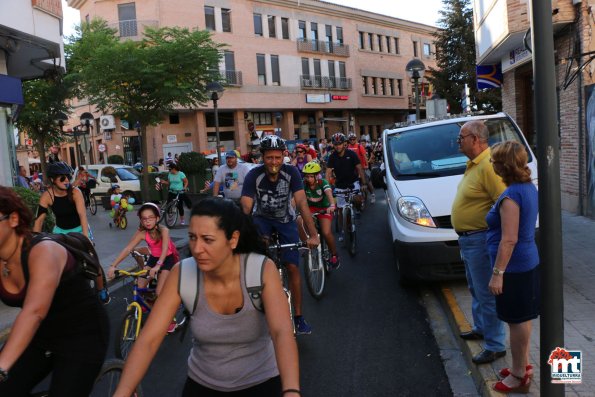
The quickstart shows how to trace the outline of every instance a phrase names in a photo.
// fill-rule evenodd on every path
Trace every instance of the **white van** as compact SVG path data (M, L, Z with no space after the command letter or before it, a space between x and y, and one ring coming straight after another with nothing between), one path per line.
M490 132L489 145L508 140L520 141L526 148L533 180L537 185L537 165L535 157L516 123L505 112L492 115L466 116L434 121L423 120L416 123L405 123L383 132L385 176L388 211L388 221L391 229L395 259L400 281L404 284L411 280L447 280L465 277L464 266L460 257L457 235L451 225L451 207L460 181L466 168L467 157L459 151L457 140L462 124L474 120L484 120Z
M97 186L91 192L97 195L107 195L109 190L113 184L118 184L122 190L122 192L129 195L139 201L141 196L140 181L140 174L131 166L116 164L94 164L85 166L87 170L97 181ZM78 168L75 172L75 179L78 172Z

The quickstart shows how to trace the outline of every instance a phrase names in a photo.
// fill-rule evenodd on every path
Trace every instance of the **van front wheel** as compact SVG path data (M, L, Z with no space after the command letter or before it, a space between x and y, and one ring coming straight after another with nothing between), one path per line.
M394 255L397 274L399 285L402 287L410 287L415 285L414 281L410 278L405 275L404 272L403 265L399 259L398 255L397 254L396 249L393 245L393 253Z

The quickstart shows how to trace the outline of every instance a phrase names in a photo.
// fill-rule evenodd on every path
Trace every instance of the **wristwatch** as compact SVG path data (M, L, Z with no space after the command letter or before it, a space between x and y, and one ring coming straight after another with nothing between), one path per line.
M503 270L501 270L496 267L494 267L493 270L493 275L495 275L499 276L504 274L506 272Z

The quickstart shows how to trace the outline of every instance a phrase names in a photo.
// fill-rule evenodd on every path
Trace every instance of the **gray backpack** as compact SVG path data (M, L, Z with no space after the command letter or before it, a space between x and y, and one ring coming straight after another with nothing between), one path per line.
M247 292L255 309L261 312L265 312L262 300L263 276L264 263L268 258L264 255L253 253L243 255L244 261L244 280ZM199 294L198 293L199 286L198 269L195 259L192 257L181 260L180 267L180 275L178 289L179 294L186 309L192 315L196 308Z

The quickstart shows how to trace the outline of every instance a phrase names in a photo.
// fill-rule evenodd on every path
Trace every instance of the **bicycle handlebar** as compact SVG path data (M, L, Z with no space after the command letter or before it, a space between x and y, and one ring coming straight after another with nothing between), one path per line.
M293 248L300 248L307 247L307 243L303 242L296 242L298 243L279 244L269 245L268 248L270 250L274 249Z
M125 270L115 270L115 273L114 271L116 277L124 277L128 276L136 278L141 277L146 277L148 270L144 269L139 271L134 272L130 272Z

